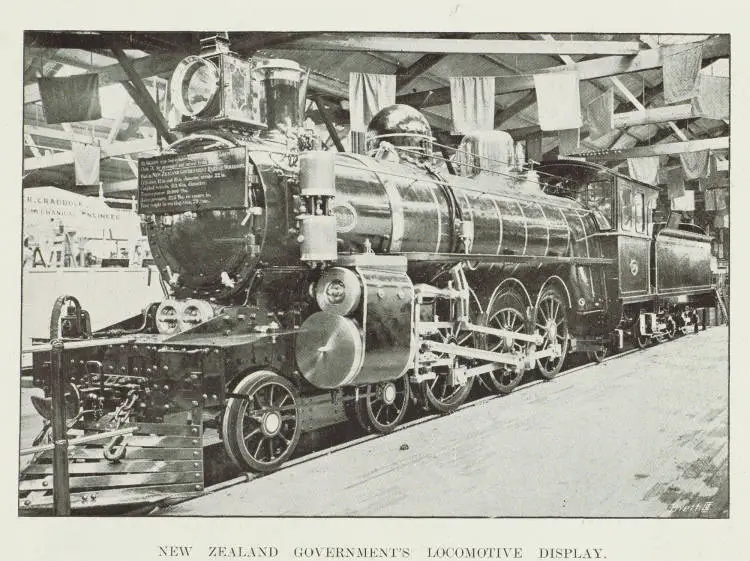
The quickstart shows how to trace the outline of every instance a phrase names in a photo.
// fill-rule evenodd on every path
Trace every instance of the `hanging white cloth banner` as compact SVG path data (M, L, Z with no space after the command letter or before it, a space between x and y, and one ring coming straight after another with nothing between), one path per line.
M396 75L353 73L349 76L349 97L350 125L352 131L366 132L369 123L373 116L385 107L395 104L396 92Z
M679 155L684 175L687 180L693 180L706 177L709 175L709 153L708 149L703 151L691 152L684 153Z
M98 185L100 180L100 164L101 152L99 147L93 145L80 143L75 141L71 143L74 160L74 169L76 181L76 185L81 185L85 186Z
M566 71L534 75L534 82L536 91L539 122L541 130L546 131L574 129L581 127L582 123L580 103L579 76L577 71Z
M689 211L691 212L695 210L694 191L690 190L685 190L682 195L671 200L671 206L672 210L679 211Z
M610 87L607 91L593 99L587 106L587 115L590 128L590 135L592 139L596 139L611 133L613 129L614 99L614 92Z
M630 177L637 180L654 185L657 185L657 179L660 162L660 156L651 156L653 157L630 158L627 160Z
M568 130L564 130L558 131L558 150L560 156L566 156L580 152L580 129L570 129Z
M702 46L699 42L689 44L670 45L662 47L663 57L663 71L664 103L671 104L692 99L696 92L696 83L702 60Z
M452 134L465 134L475 131L486 131L494 129L495 104L495 77L450 77L452 123Z

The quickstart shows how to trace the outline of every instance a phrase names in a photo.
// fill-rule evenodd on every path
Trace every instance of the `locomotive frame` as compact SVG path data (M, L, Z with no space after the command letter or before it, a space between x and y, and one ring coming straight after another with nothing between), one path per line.
M593 164L560 161L531 170L505 160L503 171L467 148L457 150L473 162L465 174L447 175L435 165L430 129L417 110L403 106L387 108L373 119L370 155L336 154L315 149L315 141L299 125L304 72L292 62L230 65L232 54L220 53L217 71L251 72L246 83L281 92L235 120L223 104L234 98L224 93L176 127L186 134L158 156L140 162L140 209L155 259L172 294L135 316L94 334L78 299L63 295L56 306L50 343L34 348L34 384L46 392L34 405L46 418L63 415L83 446L70 450L71 502L76 509L202 493L204 427L218 430L230 458L243 470L272 472L292 456L302 432L353 419L369 432L388 433L397 427L411 404L449 414L466 400L475 381L500 394L510 393L533 368L547 380L559 373L568 352L588 352L598 360L628 332L640 346L668 339L695 324L693 309L713 302L708 256L710 238L672 219L664 228L654 228L650 212L656 189ZM51 508L54 452L39 449L20 481L20 509ZM222 177L214 192L187 189L189 197L170 201L155 179L177 175L192 164ZM49 421L34 443L53 440ZM588 199L598 184L599 202ZM505 142L501 132L491 142Z

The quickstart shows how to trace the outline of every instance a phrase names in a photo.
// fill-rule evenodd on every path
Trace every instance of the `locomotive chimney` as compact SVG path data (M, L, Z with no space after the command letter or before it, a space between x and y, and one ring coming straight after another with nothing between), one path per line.
M274 136L282 134L290 127L299 127L303 123L306 96L308 72L302 69L300 65L293 61L281 59L265 59L256 64L255 71L258 78L263 84L265 92L266 112L268 129L263 134L269 136Z
M204 57L221 53L226 53L230 52L229 46L230 44L229 38L227 32L215 32L202 36L200 39L200 55Z

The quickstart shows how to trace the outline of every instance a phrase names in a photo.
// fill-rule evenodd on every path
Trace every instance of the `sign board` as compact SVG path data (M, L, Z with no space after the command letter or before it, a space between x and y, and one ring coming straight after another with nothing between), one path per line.
M163 214L212 209L243 208L247 206L247 183L248 171L246 147L233 148L186 154L164 155L139 160L139 214Z

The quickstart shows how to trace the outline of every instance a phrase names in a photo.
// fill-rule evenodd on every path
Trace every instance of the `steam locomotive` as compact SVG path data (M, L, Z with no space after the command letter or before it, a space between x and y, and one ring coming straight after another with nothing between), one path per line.
M587 352L599 359L628 332L642 346L671 338L694 323L694 308L713 304L709 237L674 214L666 224L652 224L657 189L591 163L559 160L529 170L517 156L510 136L498 130L465 136L448 165L436 154L429 123L418 110L401 104L385 108L373 117L367 133L368 155L317 150L315 134L304 128L305 71L291 60L248 61L222 49L182 60L171 81L172 99L182 118L175 128L182 136L159 155L139 161L139 212L168 295L136 316L92 334L88 314L74 296L61 296L51 324L61 335L34 352L34 382L46 396L33 398L37 410L48 419L52 416L51 390L56 350L60 353L68 431L71 500L75 509L203 490L203 429L215 427L231 459L243 470L274 471L291 457L303 432L352 418L370 432L389 433L401 422L410 404L448 414L461 405L476 382L500 394L511 392L529 369L553 379L570 352ZM20 509L49 507L53 455L49 449L37 452L20 476ZM49 422L34 444L50 440Z

